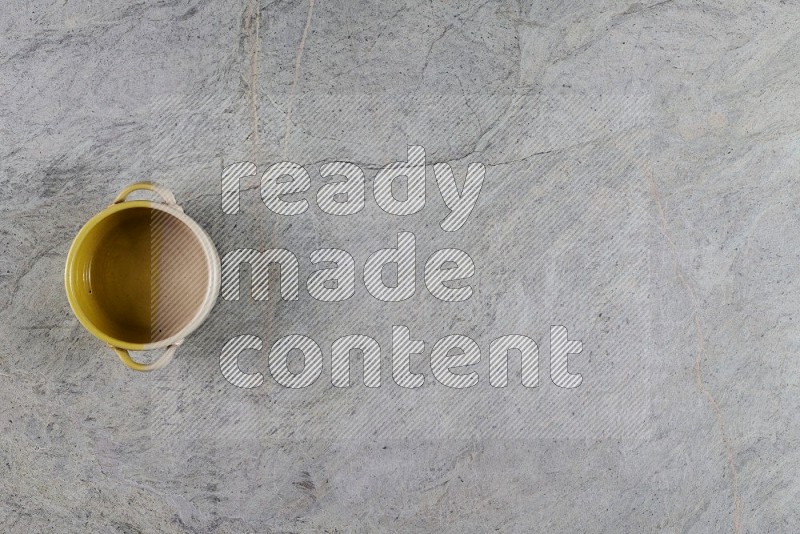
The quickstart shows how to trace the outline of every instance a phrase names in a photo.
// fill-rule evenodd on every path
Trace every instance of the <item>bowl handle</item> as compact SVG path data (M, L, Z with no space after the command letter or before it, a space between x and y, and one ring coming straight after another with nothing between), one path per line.
M162 368L171 362L179 345L170 345L162 355L149 364L143 364L135 361L130 357L129 352L125 349L115 347L111 347L126 366L133 370L145 372L157 370Z
M112 203L117 204L124 202L129 194L138 190L148 190L153 192L160 196L164 203L182 211L182 209L177 203L173 193L163 186L154 182L146 181L142 181L130 185L124 188L117 196Z

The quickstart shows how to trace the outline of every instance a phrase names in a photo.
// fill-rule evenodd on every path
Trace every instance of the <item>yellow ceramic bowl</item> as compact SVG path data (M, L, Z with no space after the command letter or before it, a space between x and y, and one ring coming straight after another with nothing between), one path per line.
M68 299L76 316L87 330L112 348L126 365L135 370L148 371L163 367L171 360L178 345L206 319L217 298L220 282L220 260L212 241L199 225L184 213L169 191L151 182L141 182L128 187L120 193L113 204L89 220L76 236L68 253L65 271L65 282ZM152 363L142 364L133 360L127 351L146 351L161 348L168 349ZM145 188L160 195L164 203L145 200L125 201L130 192Z

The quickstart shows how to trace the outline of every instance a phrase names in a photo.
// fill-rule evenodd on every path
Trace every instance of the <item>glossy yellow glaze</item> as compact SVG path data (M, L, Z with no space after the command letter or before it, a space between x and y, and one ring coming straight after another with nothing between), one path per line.
M143 350L151 340L151 306L152 268L150 224L153 203L149 201L132 201L111 206L91 219L81 230L74 240L68 255L65 272L66 291L71 307L82 324L94 335L112 346L132 350Z

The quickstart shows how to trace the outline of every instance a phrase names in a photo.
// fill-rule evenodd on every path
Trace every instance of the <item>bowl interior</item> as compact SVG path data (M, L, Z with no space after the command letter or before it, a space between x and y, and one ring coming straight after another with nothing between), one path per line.
M153 343L173 337L196 317L209 293L209 261L200 241L188 225L172 214L152 207L130 207L109 214L94 225L84 236L75 252L71 279L73 295L88 321L106 335L126 343L137 344Z

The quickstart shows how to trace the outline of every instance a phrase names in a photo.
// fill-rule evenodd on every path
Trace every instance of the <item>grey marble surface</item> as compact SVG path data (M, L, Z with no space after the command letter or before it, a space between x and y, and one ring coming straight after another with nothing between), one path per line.
M793 2L475 2L387 3L356 1L64 2L8 1L0 12L0 530L6 532L489 532L794 532L800 529L798 316L800 275L798 26L800 10ZM130 372L72 316L63 288L63 266L71 240L86 220L106 206L123 186L145 178L165 184L220 249L285 247L298 255L303 282L311 270L309 252L329 246L351 252L360 271L371 252L392 245L399 230L416 234L418 269L435 249L465 249L475 261L474 297L463 303L439 303L419 284L413 299L389 305L370 297L359 277L351 301L319 304L302 288L297 302L220 301L201 330L187 340L172 365L152 375ZM258 198L258 177L244 180L239 215L224 215L220 203L221 171L232 162L252 161L260 171L283 159L305 165L312 177L309 211L297 217L276 216ZM377 207L371 189L377 169L405 158L408 144L424 145L428 164L426 208L408 217L389 216ZM282 389L268 375L267 350L278 337L296 333L314 338L326 357L321 379L306 390ZM330 387L330 342L351 332L373 336L382 345L382 387ZM488 344L504 334L526 334L541 344L540 387L523 389L514 373L504 390L488 385ZM366 172L366 207L353 217L327 216L314 203L321 163L354 161ZM434 341L448 334L468 334L483 350L477 387L455 391L436 383L427 364ZM448 234L438 226L447 212L433 177L432 163L449 163L460 181L473 161L486 165L486 181L475 209L462 229ZM391 326L405 324L427 349L414 365L425 375L425 386L412 391L393 384L390 371ZM550 324L564 324L585 349L569 362L585 381L575 390L560 390L548 379L548 334ZM266 374L263 387L243 391L226 382L218 364L224 342L242 333L261 337L266 349L241 356L241 367Z

